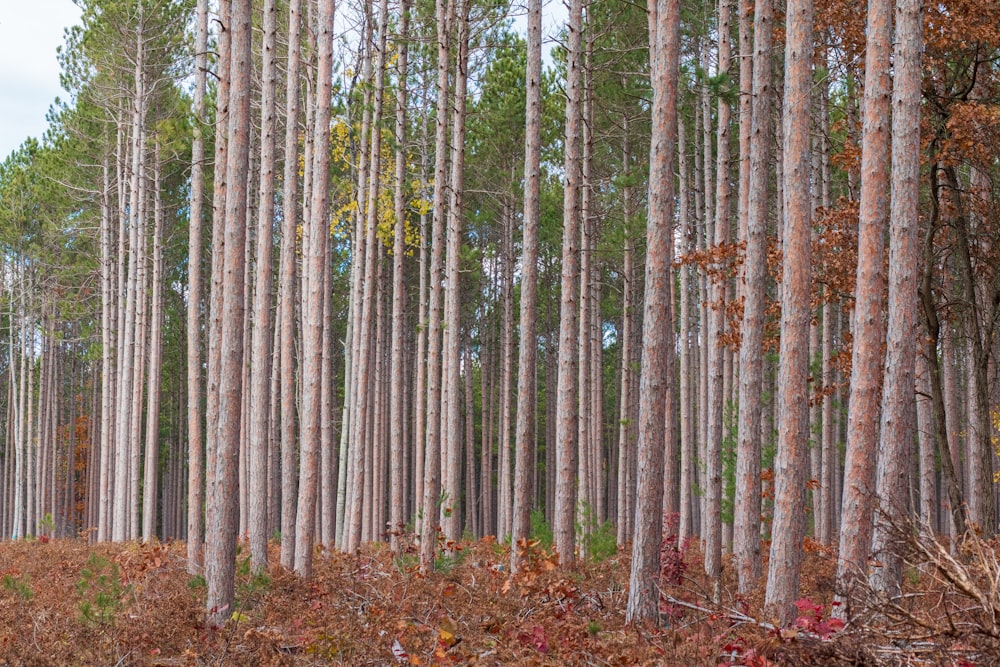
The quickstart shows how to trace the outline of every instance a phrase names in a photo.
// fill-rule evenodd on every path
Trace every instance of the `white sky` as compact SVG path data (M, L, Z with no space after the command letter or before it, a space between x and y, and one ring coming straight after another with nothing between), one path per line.
M0 160L4 159L30 136L40 139L47 127L45 115L57 96L65 97L66 93L59 84L60 69L56 51L64 42L64 29L80 22L80 9L70 0L0 0ZM564 22L566 14L565 0L545 0L543 12L543 57L547 64L551 62L550 50L554 45L553 38ZM522 7L514 8L516 30L523 33L526 26Z
M57 96L66 97L59 83L60 68L57 59L56 48L63 44L63 29L79 22L80 10L71 0L0 0L0 160L5 158L30 136L40 138L47 126L45 115Z

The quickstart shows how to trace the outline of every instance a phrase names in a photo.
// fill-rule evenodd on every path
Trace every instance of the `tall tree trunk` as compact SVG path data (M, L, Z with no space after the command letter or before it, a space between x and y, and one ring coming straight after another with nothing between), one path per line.
M754 15L753 101L751 106L750 167L743 294L744 304L741 332L736 485L734 513L734 548L739 590L744 593L752 589L762 572L760 552L761 480L761 396L763 392L763 325L767 274L766 253L768 166L771 149L772 67L771 63L773 6L771 0L756 0Z
M424 400L427 387L428 297L428 267L429 257L427 219L427 210L424 206L420 212L419 235L419 255L418 322L415 361L416 365L415 376L414 407L413 496L414 532L423 536L423 529L421 521L424 487L424 469L425 461L424 450L426 442L426 404ZM420 193L422 197L427 197L429 152L428 139L428 129L429 105L427 100L428 82L428 75L425 70L422 99L421 120L421 146Z
M254 571L266 571L268 561L267 550L268 533L267 518L267 448L269 410L263 408L269 403L272 358L271 337L272 265L274 198L276 81L277 77L276 58L277 9L275 0L265 0L263 11L263 26L260 161L258 204L256 263L257 272L254 291L250 358L251 376L249 389L250 415L248 452L249 512L248 520L251 566Z
M109 536L109 493L111 489L110 466L114 451L113 416L117 336L118 328L113 324L115 303L114 278L114 267L112 257L112 214L110 200L110 174L109 159L106 155L102 167L103 185L101 199L101 235L102 339L101 398L99 457L96 462L99 467L97 488L90 486L89 491L96 491L97 515L96 528L98 541L106 541ZM13 291L11 291L9 319L11 335L11 343L9 352L10 388L8 396L9 414L14 415L13 409L16 386L16 360L14 343ZM16 432L15 422L11 418L8 429L8 444L15 444L10 432ZM12 459L10 447L5 451L8 466ZM8 502L6 507L11 508L7 494ZM11 534L8 529L3 534Z
M632 501L630 467L630 459L634 457L634 425L631 421L631 405L634 401L634 358L636 354L632 345L635 303L635 260L633 190L630 181L632 157L628 130L630 120L626 117L623 121L624 126L622 163L625 176L625 184L622 189L623 217L622 317L620 330L621 350L619 362L620 372L618 393L616 447L617 459L615 463L616 481L615 500L616 540L619 545L623 545L631 538ZM686 195L682 186L681 197L685 199Z
M200 313L202 298L202 232L205 147L203 137L206 127L205 93L206 89L208 34L208 0L198 0L195 51L194 121L193 126L190 208L189 217L187 332L187 387L188 483L189 491L187 520L188 524L187 559L189 573L194 574L200 572L201 556L201 537L203 530L204 445L202 419L202 342Z
M784 624L794 619L794 601L798 594L804 525L804 490L808 436L808 331L810 319L810 105L809 100L812 81L813 0L790 0L787 9L785 93L783 110L784 136L783 152L784 186L784 212L781 333L778 386L779 433L775 463L775 510L765 603Z
M589 17L587 13L584 28L586 35L582 66L581 125L581 144L582 148L580 182L579 227L579 302L577 334L577 393L578 409L577 432L577 524L581 533L577 538L579 557L588 558L589 536L593 529L594 500L590 486L591 466L591 383L590 334L592 302L590 285L593 254L591 250L591 160L592 144L590 123L591 91L590 59L592 50L593 30L588 29Z
M683 262L680 267L679 357L680 443L680 507L677 530L679 542L683 543L693 532L693 505L695 501L693 487L695 480L695 429L693 409L695 405L694 390L696 386L693 371L694 362L691 319L692 294L691 267ZM679 178L678 183L681 256L687 256L693 249L690 216L689 186L690 182L686 125L682 118L678 118L678 164ZM630 259L627 252L626 263Z
M442 411L442 430L447 451L447 481L443 484L444 510L450 505L452 511L444 519L445 536L456 541L461 535L460 491L461 477L460 362L461 337L460 282L461 221L463 216L466 107L470 34L469 29L470 0L457 0L457 34L458 50L455 69L451 149L451 170L449 212L447 227L447 257L445 269L445 294L444 365ZM509 447L509 437L504 446Z
M363 481L357 481L359 462L362 456L363 441L359 441L357 436L360 405L357 397L358 377L356 366L360 364L361 338L360 334L363 314L363 279L367 249L366 228L370 141L372 118L372 68L371 47L374 28L370 13L373 5L365 4L364 25L359 57L362 63L363 101L361 119L361 131L356 150L357 172L355 227L352 240L348 341L345 350L351 372L345 375L345 396L350 397L345 414L345 427L351 430L342 440L346 460L344 497L345 507L340 543L344 549L360 541L362 520L362 499L359 489L363 488Z
M405 284L404 267L406 207L405 191L406 161L407 83L409 12L409 0L403 0L400 10L400 18L397 69L397 96L395 136L396 148L395 156L394 213L395 219L393 253L393 287L391 351L390 466L391 475L390 522L391 545L393 553L399 554L401 549L400 533L404 530L405 519L404 450L406 444L403 435L405 417L404 410L405 373L404 368Z
M135 86L132 115L130 195L129 202L129 252L128 283L125 299L125 319L123 335L123 362L120 368L118 402L114 504L112 527L112 539L117 542L124 541L128 535L128 502L132 429L133 394L136 356L135 352L138 290L137 277L139 234L143 185L141 174L142 158L144 151L142 140L145 118L144 97L144 50L142 9L140 5L138 18L135 75Z
M540 214L541 99L541 0L529 0L527 38L526 101L524 183L524 208L522 248L522 262L515 441L513 501L511 532L511 572L516 573L520 566L521 552L518 545L520 540L528 537L530 529L530 510L532 494L531 465L531 452L535 436L537 356L538 343L536 333L538 240Z
M243 344L245 249L250 132L250 83L247 77L233 76L230 86L229 118L227 150L224 258L220 258L224 273L222 285L222 310L220 320L220 359L218 380L215 493L209 495L209 515L206 551L207 608L210 623L221 626L231 614L234 601L234 586L238 499L237 474L242 397ZM229 73L247 73L251 65L251 3L247 0L232 0L230 9L231 59Z
M915 431L913 407L916 340L914 335L918 302L918 249L920 152L921 55L923 27L920 2L916 0L897 0L895 38L893 59L892 164L890 226L889 236L888 318L876 491L882 511L875 522L872 551L883 566L872 570L871 583L875 589L892 597L901 594L902 572L902 556L893 540L894 526L907 512L906 483L909 474Z
M314 517L318 492L318 449L321 433L321 381L323 321L323 264L329 227L327 219L328 207L330 101L332 84L334 0L321 0L318 11L316 96L313 137L310 211L305 234L307 251L303 256L303 273L307 277L302 301L303 317L302 353L303 385L300 474L296 517L294 571L301 576L311 576L315 526Z
M706 476L706 510L708 514L707 533L705 537L705 570L713 584L713 598L718 600L721 593L722 521L721 513L722 493L722 443L724 432L724 347L722 341L725 325L725 278L717 277L712 282L712 308L709 318L709 394L708 401L709 437L707 445ZM717 149L714 245L721 249L727 242L730 223L729 144L731 109L724 96L720 96L718 102ZM730 34L730 21L731 13L729 0L720 0L718 20L718 77L728 77L731 55Z
M143 382L146 371L146 352L149 335L149 301L147 297L149 293L148 241L147 207L148 188L146 173L146 160L145 155L140 164L140 179L142 183L143 193L140 203L138 238L137 302L135 345L132 353L135 357L135 364L132 382L132 400L128 460L128 497L127 540L137 540L140 534L139 509L142 443ZM142 139L145 144L145 130ZM40 422L39 433L42 431Z
M441 396L442 392L441 335L441 313L446 203L445 198L448 154L444 148L447 143L450 104L448 98L448 65L450 61L450 25L454 19L454 0L436 0L437 44L437 95L432 229L431 236L430 283L431 287L428 309L427 395L425 457L422 508L423 513L420 552L421 570L426 573L432 570L438 535L438 502L441 489Z
M334 407L333 384L334 380L333 347L334 343L331 323L333 306L332 297L332 237L329 233L325 236L323 267L323 286L322 290L323 306L322 318L325 323L322 336L321 371L320 381L321 407L320 465L321 473L319 502L320 506L320 526L319 531L321 543L331 548L334 546L336 518L335 511L335 491L338 485L338 462L336 458L334 435Z
M581 81L583 53L582 42L582 0L571 0L569 10L566 94L564 156L565 183L564 188L560 307L559 352L556 435L556 489L553 528L556 549L563 565L573 565L575 558L575 530L577 486L577 423L579 418L577 400L577 330L579 266L580 206L579 199L581 175L580 142L582 134L581 121Z
M883 236L888 216L889 86L891 19L891 1L876 0L869 3L864 94L864 122L862 142L861 189L855 310L842 521L838 567L839 590L848 591L856 574L865 572L870 549L874 495L876 449L879 430L879 401L881 397L884 292L884 245ZM848 612L843 604L836 611L845 618Z
M297 254L296 249L298 174L299 88L301 16L301 0L289 0L288 51L286 86L285 141L282 204L282 229L279 276L280 369L281 417L280 435L281 465L281 495L282 499L280 529L282 535L280 558L281 566L291 568L294 563L294 534L296 521L297 471L294 332L295 316L294 310Z
M817 527L818 539L826 546L831 545L834 539L833 518L837 511L834 505L835 494L834 487L834 467L839 464L834 437L834 422L839 416L834 413L833 405L835 378L835 370L833 366L833 340L836 303L827 290L825 294L826 300L822 308L822 341L821 360L823 392L821 406L821 444L822 468L821 491L823 512L817 517Z
M629 596L625 617L628 623L656 621L659 610L660 553L662 532L664 414L668 391L672 391L674 345L670 285L672 281L673 161L677 129L677 89L679 54L679 5L677 0L657 0L649 12L651 79L653 92L646 272L643 329L644 348L641 363L636 505Z
M162 288L163 254L162 242L164 213L160 189L161 171L160 147L158 142L155 148L153 165L154 173L153 179L154 199L153 268L151 283L152 292L147 403L143 497L143 512L142 535L144 541L150 542L156 533L159 466L159 419L161 396L160 385L162 350L163 301Z
M513 240L514 228L512 207L506 200L502 205L500 276L500 400L499 413L497 517L497 535L501 539L511 534L513 505L512 490L511 431L513 414L511 414L514 346L514 259Z
M463 362L465 371L463 375L464 399L465 477L465 493L466 503L465 530L477 537L482 535L479 523L480 514L477 488L475 450L475 417L474 410L471 342L468 338L464 346Z
M232 31L231 26L231 2L227 0L219 3L218 71L215 148L211 261L210 306L209 310L207 380L205 417L207 425L205 435L205 470L206 528L210 522L211 499L218 497L216 472L219 407L219 391L222 335L223 285L225 270L225 230L228 170L231 72ZM207 533L206 529L206 553L207 559ZM189 536L190 540L201 536Z

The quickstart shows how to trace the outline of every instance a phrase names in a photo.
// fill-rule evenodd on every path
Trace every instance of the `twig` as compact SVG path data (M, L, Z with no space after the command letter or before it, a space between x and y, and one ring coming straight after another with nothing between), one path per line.
M758 620L743 613L736 610L723 608L721 610L727 619L736 622L751 624L767 630L774 630L777 628L773 624ZM719 611L697 605L680 600L670 596L664 596L664 599L673 604L711 615L717 615Z

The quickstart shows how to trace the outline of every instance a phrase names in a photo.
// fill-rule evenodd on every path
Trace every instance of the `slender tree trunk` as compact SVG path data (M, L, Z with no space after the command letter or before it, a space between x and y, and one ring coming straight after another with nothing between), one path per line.
M397 69L397 96L395 136L396 148L395 158L394 211L395 218L393 256L392 346L391 350L390 467L391 474L390 523L391 546L393 553L399 554L401 549L400 535L404 528L405 520L404 449L406 445L403 435L405 417L404 410L404 389L405 385L404 358L405 282L404 269L406 201L405 197L406 159L407 85L409 10L409 0L403 0L400 10L400 18Z
M752 589L762 573L760 554L761 480L761 395L763 391L763 325L767 274L766 253L768 166L771 149L772 72L771 67L773 7L771 0L756 0L754 15L754 29L753 96L749 155L750 167L743 293L744 301L739 365L740 375L736 485L734 516L734 549L739 589L743 594Z
M241 397L238 465L239 511L238 535L244 536L249 534L249 507L250 485L249 477L250 455L249 435L250 425L251 362L252 350L252 320L254 296L254 250L256 243L254 224L256 218L255 197L251 194L254 187L254 179L259 178L259 171L256 159L259 149L257 143L256 127L251 120L248 174L248 189L246 219L248 226L244 248L244 264L243 297L244 302L243 335L244 348L242 357L244 361L241 371L242 377L241 385L246 388ZM256 86L251 94L256 98Z
M933 402L931 396L930 364L927 359L926 349L917 348L915 363L915 381L918 448L919 456L919 494L920 498L919 515L921 525L933 535L938 532L935 447L936 435L934 425ZM915 340L919 342L926 337L922 324L915 329Z
M632 512L632 500L630 491L629 458L634 454L634 445L631 437L633 430L630 421L631 404L633 400L633 378L634 352L632 342L633 313L635 308L635 247L632 227L634 214L632 206L633 188L629 182L632 158L628 131L629 123L627 116L623 121L624 125L622 162L625 176L625 184L622 189L623 217L622 317L620 329L621 351L619 360L620 372L617 409L618 421L616 437L616 487L615 496L616 540L619 545L624 545L631 536L630 519ZM682 186L681 197L687 197Z
M101 266L102 306L102 351L100 437L98 485L89 489L97 493L98 516L96 524L98 541L106 541L109 536L109 493L111 486L109 461L113 458L114 437L113 417L117 328L113 323L115 296L113 289L114 271L112 256L112 243L109 159L106 155L102 168L103 186L102 191L101 242L102 262ZM11 294L11 309L9 315L11 326L11 343L9 355L9 365L12 380L8 400L12 407L14 402L16 367L15 349L13 343L14 322L13 313L13 294ZM16 428L12 419L8 431L8 442L13 443L9 433ZM7 448L8 465L12 458Z
M144 191L140 203L138 238L139 238L138 255L137 287L136 342L134 347L135 365L132 383L132 400L128 460L128 497L127 540L138 540L141 530L139 512L142 444L143 381L146 373L146 352L149 336L149 281L147 205L148 187L146 176L145 155L140 164L140 178ZM39 423L39 434L43 430ZM142 142L145 143L145 131Z
M461 338L460 289L460 253L462 236L461 225L463 215L466 105L469 52L469 0L457 0L457 34L458 50L455 69L451 149L451 176L449 196L449 213L447 227L447 257L445 269L445 323L443 347L444 355L442 414L443 423L441 427L447 452L447 481L443 484L444 512L450 505L452 512L444 518L445 535L452 540L460 540L461 532L460 492L461 484L460 358ZM509 448L509 425L508 439L503 445ZM509 423L509 399L507 409Z
M445 217L446 210L445 191L447 172L447 153L444 149L448 139L449 106L448 93L448 65L450 61L450 26L454 17L454 0L436 0L437 40L438 59L437 64L437 96L432 229L431 233L430 290L428 309L427 395L425 455L422 507L421 545L420 552L421 569L425 574L432 569L438 537L438 502L441 489L441 410L442 406L441 319Z
M514 285L513 214L509 202L503 202L502 207L500 278L500 328L500 399L499 418L497 530L498 537L502 539L512 533L512 515L513 509L512 486L511 437L511 415L514 343Z
M320 506L320 526L319 531L321 543L330 547L334 547L336 518L335 509L335 491L338 485L338 462L336 458L334 431L334 407L333 384L334 380L333 353L333 328L330 324L332 320L332 242L331 234L325 236L323 267L323 312L322 317L324 324L322 341L320 389L321 395L321 430L320 445L321 449L320 462L321 473L319 502Z
M888 215L889 88L891 4L888 0L869 2L862 150L862 171L855 312L843 504L838 567L838 580L843 591L850 591L851 579L865 572L870 548L874 497L876 447L878 442L883 338L884 278L882 272L884 249L883 237ZM836 612L845 618L849 611L842 605Z
M228 172L231 71L232 30L231 21L231 1L227 0L219 3L218 71L213 204L210 301L210 318L208 330L208 361L207 365L206 422L205 440L205 470L206 528L210 522L210 514L213 510L211 499L218 497L216 469L218 448L219 392L222 335L223 285L225 270L225 242ZM189 535L189 539L201 539L196 535ZM206 553L207 559L207 533L206 529Z
M692 376L693 362L691 315L691 267L683 262L679 267L680 277L679 351L680 449L680 507L677 530L678 539L681 544L693 534L693 486L695 479L695 429L693 409L695 405L693 391L696 385ZM692 231L690 222L689 175L687 136L685 123L679 117L678 122L679 222L680 230L681 256L687 256L692 250ZM627 251L625 261L629 263L630 257ZM623 382L623 397L626 386Z
M798 594L804 524L804 490L808 436L808 331L810 319L810 126L810 90L812 82L813 0L790 0L787 9L786 65L783 116L784 213L781 333L778 386L779 433L775 465L775 510L765 603L784 625L794 618L794 601Z
M532 494L531 465L531 453L535 432L537 356L538 343L536 333L538 240L540 212L541 100L541 0L529 0L528 12L524 185L524 213L523 226L517 397L515 439L513 506L511 530L511 572L519 571L521 555L518 542L529 535L530 528L530 509Z
M189 573L195 574L200 571L201 557L201 537L203 530L204 445L202 419L202 337L201 333L202 271L201 264L205 153L204 138L206 123L205 97L207 70L208 28L208 0L198 0L195 51L194 121L193 126L190 208L189 217L187 332L187 384L188 484L189 488L188 515L187 565Z
M959 369L955 355L955 340L950 322L946 320L944 324L945 331L939 335L940 340L941 360L939 365L944 413L946 417L946 438L953 472L958 489L964 494L965 490L964 477L962 473L962 447L960 435L961 427L960 393L957 376ZM951 533L953 540L963 538L966 527L964 519L960 528L955 515L957 508L952 507L952 516ZM928 309L928 302L930 291L925 274L925 317L937 324L938 318L933 303ZM935 170L931 168L932 190L935 183ZM934 359L937 355L937 348L934 349ZM927 251L927 244L925 240L925 258ZM947 280L947 268L943 277ZM963 517L967 509L962 509ZM940 333L940 322L937 329ZM934 327L929 326L933 332Z
M901 594L902 572L902 557L893 541L893 522L902 518L908 509L904 492L908 478L915 432L913 407L916 340L914 335L916 320L919 252L917 240L919 213L921 64L922 22L920 4L917 0L897 0L896 5L896 26L893 63L892 162L891 200L889 240L888 319L876 492L884 515L880 513L875 522L872 550L883 566L872 570L871 581L875 589L890 596Z
M254 571L266 571L268 561L267 550L268 533L267 518L267 448L269 410L263 408L271 402L269 395L273 349L268 349L271 338L272 264L274 201L276 79L276 57L277 9L275 0L264 0L263 16L261 124L256 261L257 272L254 291L250 359L251 374L249 390L249 438L248 449L249 515L248 520L251 566Z
M672 277L673 172L672 168L677 130L677 89L679 54L679 5L677 0L658 0L649 12L651 80L653 93L646 273L643 328L644 349L641 364L636 506L629 597L625 617L628 623L656 621L659 610L660 553L662 532L664 414L668 392L672 390L674 342L670 288Z
M317 77L310 212L306 234L307 253L303 256L303 272L307 277L302 303L305 325L302 337L303 382L301 460L296 517L294 570L301 576L311 576L315 529L314 516L318 492L318 449L321 432L321 380L323 321L323 265L328 226L329 135L333 56L333 30L334 0L322 0L319 5L317 41Z
M385 373L384 359L386 326L385 307L385 263L382 259L382 244L378 241L372 254L377 261L375 309L372 392L370 398L371 424L368 430L368 455L365 460L372 462L365 466L365 491L364 496L367 510L366 541L373 542L381 541L384 529L383 512L385 497L385 488L386 446L384 424L386 387L384 387Z
M833 526L833 518L836 513L834 505L834 467L838 465L836 447L834 439L834 421L836 417L833 408L833 395L835 380L835 371L833 367L833 340L836 303L832 301L828 291L822 310L822 343L821 360L823 393L821 407L821 445L822 467L821 491L823 512L817 517L817 525L818 539L826 546L832 545L834 537Z
M130 462L129 457L131 450L133 395L136 356L135 352L138 290L137 277L139 234L142 194L141 166L144 149L142 139L145 115L144 102L145 93L144 88L142 11L140 6L138 19L135 76L135 87L132 112L131 171L129 209L129 261L123 339L123 362L121 366L118 399L115 480L112 539L117 542L124 541L128 535L128 499L130 475Z
M247 209L250 136L250 83L247 77L234 76L230 85L229 122L227 150L224 258L219 262L223 267L219 349L220 353L217 414L215 493L209 495L209 515L206 551L207 608L210 623L221 626L231 614L234 597L235 554L238 523L238 499L237 476L242 397L244 302L243 296L245 239ZM230 73L249 72L251 56L251 3L247 0L232 0L230 11L231 54Z
M581 144L582 148L579 203L579 302L577 336L577 395L578 407L577 430L577 516L576 523L580 530L577 541L579 556L584 559L588 557L589 537L593 529L594 500L590 486L591 466L591 384L590 333L592 304L590 284L593 255L591 251L591 155L592 147L590 110L591 106L590 93L590 60L592 48L593 30L588 29L589 14L585 14L584 30L586 34L582 66L581 125Z
M356 193L357 210L355 214L355 226L352 242L350 317L347 344L346 348L351 372L345 375L345 395L350 397L344 425L351 430L342 440L342 447L346 450L345 509L340 543L346 548L360 541L362 518L360 491L363 482L356 481L363 444L356 433L359 429L358 373L354 368L360 364L361 338L360 334L363 314L363 272L365 268L367 203L370 143L372 119L372 60L370 50L374 28L370 15L371 5L365 5L365 23L361 45L362 79L364 83L361 128L357 151L358 170Z
M597 527L603 525L608 515L606 504L606 493L604 435L603 421L604 416L603 369L603 321L600 305L601 268L596 256L591 263L590 287L591 291L591 320L589 326L591 402L589 407L590 417L589 421L591 450L590 458L591 464L590 472L591 496L593 508L593 519ZM666 484L667 501L677 493L679 480L671 478L671 470L676 468L676 457L667 471ZM599 224L595 219L592 223L592 248L595 253L598 246ZM668 401L667 416L672 415L672 407ZM672 429L668 433L667 447L670 446Z
M478 498L476 474L476 465L474 448L475 440L475 421L473 391L471 341L467 340L464 347L463 361L465 373L463 374L464 400L465 405L464 409L465 465L465 497L467 501L467 508L465 520L465 530L469 531L473 536L478 537L482 535L479 523L480 513L478 505Z
M556 549L563 565L573 566L575 558L575 529L577 488L577 424L579 418L577 400L577 351L578 305L580 214L579 198L581 174L580 141L582 136L581 101L583 47L582 42L582 0L572 0L569 7L568 41L565 118L563 232L562 247L556 435L556 489L553 528Z
M428 291L428 243L427 214L426 208L422 208L420 213L419 262L418 321L415 361L416 365L415 375L414 408L413 496L414 530L416 534L423 535L422 518L422 505L424 501L424 476L426 433L426 404L424 400L427 389ZM421 114L421 152L420 193L422 197L427 197L429 148L428 143L428 129L429 105L427 99L429 85L425 74Z
M163 303L162 286L163 254L162 242L163 232L163 205L161 199L160 185L162 165L160 158L160 145L156 143L153 167L154 210L152 293L147 404L143 498L143 514L142 535L145 542L151 541L156 533L159 466L159 419L161 396L160 387L162 348Z
M718 600L720 593L722 542L721 504L722 500L722 443L724 432L724 347L721 339L725 329L725 280L719 276L712 281L711 291L713 304L708 325L709 335L708 355L709 375L708 417L709 423L706 468L706 509L708 517L705 539L705 570L713 584L713 598ZM716 182L714 243L719 249L728 242L730 206L729 169L729 140L731 109L724 96L719 96L718 106ZM719 7L718 77L728 77L731 54L730 33L730 0L720 0Z
M295 365L295 314L294 310L297 256L296 246L298 183L299 77L300 66L301 0L289 0L288 54L286 92L285 160L283 178L282 209L282 242L280 254L279 295L280 359L281 424L280 428L281 470L281 545L280 560L283 567L290 568L294 565L297 485L297 463Z

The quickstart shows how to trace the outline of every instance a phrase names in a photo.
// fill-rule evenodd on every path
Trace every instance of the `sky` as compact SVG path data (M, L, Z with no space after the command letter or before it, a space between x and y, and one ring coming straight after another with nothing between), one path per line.
M62 97L66 95L59 82L60 67L57 58L57 48L64 43L64 29L79 22L80 10L71 0L0 0L0 160L4 159L30 136L40 139L47 127L46 113L57 96ZM543 37L546 42L543 48L545 61L551 65L550 49L554 46L553 38L566 18L565 0L544 0ZM527 26L522 11L515 10L515 29L523 33Z
M80 9L70 0L0 0L0 161L16 150L29 135L40 139L47 126L45 115L57 96L66 97L59 83L60 68L57 58L57 48L63 44L63 30L79 21Z

